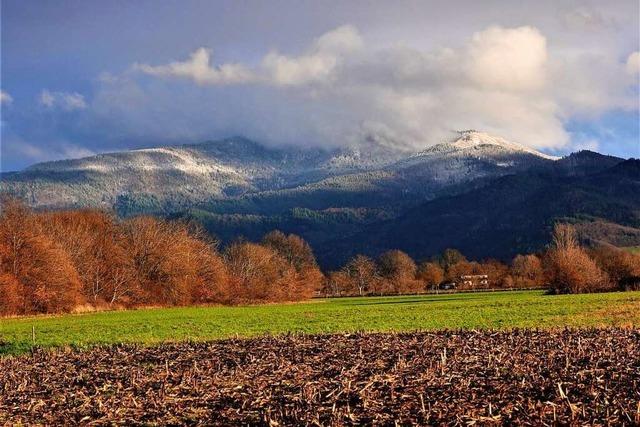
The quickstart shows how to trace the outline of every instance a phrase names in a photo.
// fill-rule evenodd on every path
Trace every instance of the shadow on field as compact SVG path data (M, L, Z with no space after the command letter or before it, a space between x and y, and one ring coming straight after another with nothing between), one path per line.
M361 301L349 303L348 305L388 305L411 304L432 303L430 302L469 301L483 299L482 297L478 296L470 296L467 295L463 296L437 296L425 298L426 297L418 297L411 299L395 300L377 301L373 298L369 301Z

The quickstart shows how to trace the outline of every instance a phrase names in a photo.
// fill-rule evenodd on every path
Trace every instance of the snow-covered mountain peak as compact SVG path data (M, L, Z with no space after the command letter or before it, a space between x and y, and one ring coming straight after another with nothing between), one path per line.
M517 151L529 153L549 160L558 160L559 158L545 154L521 144L509 141L503 138L491 135L490 134L473 130L467 130L465 131L458 132L458 137L448 144L451 146L461 150L478 147L484 145L490 145L497 146L510 151Z
M35 205L48 207L103 206L129 209L153 209L170 211L215 200L225 200L248 195L252 197L273 197L280 192L302 194L319 189L341 197L361 191L379 191L393 198L393 191L406 195L413 192L421 197L430 197L444 187L515 172L546 163L555 158L495 136L475 131L465 131L458 134L455 139L432 146L421 152L412 154L399 147L382 144L375 138L350 147L328 149L285 146L268 146L240 137L195 144L164 146L97 155L85 158L37 164L23 171L0 176L0 191L24 195Z

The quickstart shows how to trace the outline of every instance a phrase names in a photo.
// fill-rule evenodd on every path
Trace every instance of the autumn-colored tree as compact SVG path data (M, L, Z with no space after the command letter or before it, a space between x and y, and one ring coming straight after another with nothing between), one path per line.
M96 306L118 303L127 304L136 293L137 284L134 280L132 258L127 250L123 231L113 216L99 210L78 210L76 211L60 211L41 214L39 218L47 235L59 244L71 258L83 284L83 292L87 301Z
M479 267L479 274L483 274L488 276L487 283L484 287L488 288L503 287L512 287L512 279L509 275L509 267L500 261L493 259L489 259L482 262Z
M318 267L316 260L310 245L305 240L298 236L293 234L286 235L279 231L273 231L264 236L262 244L273 249L289 263L296 271L298 276L296 282L289 284L292 288L291 293L296 300L310 298L316 290L320 289L324 280L324 276Z
M190 276L192 280L190 284L191 294L191 301L194 303L226 303L230 301L231 297L229 290L229 277L227 267L218 251L218 242L207 235L201 227L191 224L186 235L188 249L187 254L186 262L190 263Z
M608 245L601 245L589 251L599 267L608 275L613 284L622 290L628 290L640 289L640 255L630 253L621 249Z
M343 267L342 272L345 275L340 277L345 277L348 281L348 292L362 296L370 292L374 292L379 281L376 264L372 259L363 255L358 255L353 258Z
M20 284L14 275L4 271L0 272L0 315L7 314L14 314L18 312L19 301L18 294L20 288ZM9 249L6 242L0 241L0 265L4 270L9 254Z
M0 315L8 315L20 313L20 284L14 276L7 273L0 273Z
M69 256L49 238L44 234L42 228L35 215L19 202L11 199L3 199L0 217L0 245L2 253L0 260L0 269L2 293L13 293L14 295L2 304L5 314L49 313L73 310L82 300L80 280Z
M449 248L444 250L442 254L438 257L438 261L440 265L443 269L446 275L448 272L450 267L456 264L463 262L467 262L466 258L459 250Z
M567 250L574 249L579 247L579 245L575 229L572 225L563 223L555 223L552 236L552 248L555 250Z
M383 293L392 293L397 294L419 292L422 288L422 283L415 278L417 269L416 265L412 258L407 254L399 250L393 250L383 253L378 259L378 270L382 279Z
M238 242L230 245L225 252L225 257L231 277L232 288L231 293L234 302L253 301L280 301L295 300L298 296L295 288L298 277L296 270L291 266L287 260L270 247L248 242Z
M447 268L445 276L448 281L456 282L460 282L461 276L469 275L484 274L479 263L472 261L463 260L451 265Z
M545 255L543 262L546 279L550 286L550 291L556 293L571 293L592 292L609 288L609 281L606 275L584 249L579 246L573 227L567 224L555 224L551 248Z
M419 266L417 270L416 277L424 283L426 289L430 289L437 288L444 279L444 271L440 265L434 262L422 262Z
M503 277L502 280L501 286L508 289L513 288L515 285L515 281L512 275L507 275Z
M293 234L286 235L281 232L276 230L265 235L262 241L263 245L270 247L283 257L296 268L297 271L312 267L317 267L316 259L310 246L305 240L298 236Z
M542 286L544 283L544 273L541 261L539 257L533 254L527 255L517 255L512 262L512 271L514 284L519 287L531 287Z
M327 296L338 296L351 295L353 292L353 285L352 280L347 273L341 270L342 271L334 271L329 273L324 283L323 293Z
M226 295L226 274L221 262L212 248L197 237L193 236L189 226L178 222L170 222L144 216L131 219L123 224L128 248L133 261L135 279L140 287L139 301L144 304L179 305L197 302L213 302L214 295ZM199 299L205 301L193 301Z

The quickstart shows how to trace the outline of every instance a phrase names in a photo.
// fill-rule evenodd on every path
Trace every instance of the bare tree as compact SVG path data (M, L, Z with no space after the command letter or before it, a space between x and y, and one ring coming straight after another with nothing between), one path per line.
M529 287L540 286L544 284L544 273L542 263L539 257L533 254L527 255L517 255L512 262L512 272L514 277L514 281L517 286L524 287Z
M366 293L370 291L370 287L378 280L376 266L373 260L363 255L358 255L353 258L344 266L342 271L349 280L352 289L357 290L358 295L362 296Z
M51 313L61 311L71 311L82 302L81 285L78 275L68 255L53 241L45 235L35 215L18 201L6 199L3 203L0 219L0 245L3 249L3 255L0 259L0 271L4 283L3 292L12 292L16 294L12 299L16 305L10 309L18 314L41 313Z
M591 257L578 244L573 227L566 224L555 224L551 249L546 254L543 262L546 280L550 285L550 291L557 293L569 293L592 292L609 288L609 280L606 274L602 271Z

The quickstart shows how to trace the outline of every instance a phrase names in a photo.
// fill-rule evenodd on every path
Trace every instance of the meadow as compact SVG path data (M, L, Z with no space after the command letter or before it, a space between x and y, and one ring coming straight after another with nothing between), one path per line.
M121 343L137 343L146 345L164 342L201 341L232 337L247 337L271 334L301 333L314 334L361 331L388 332L453 329L561 328L566 327L640 327L640 292L561 295L545 295L543 291L514 291L410 296L317 299L300 303L226 307L218 306L145 309L51 316L41 316L0 319L0 354L17 354L29 351L33 346L86 348L98 345Z

